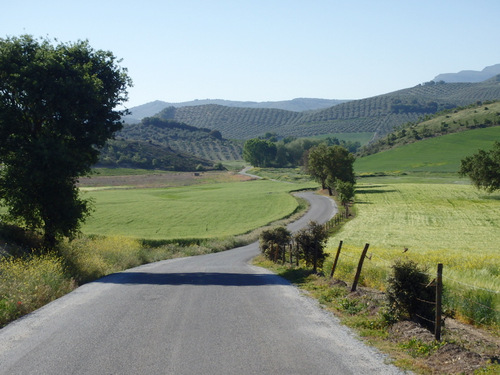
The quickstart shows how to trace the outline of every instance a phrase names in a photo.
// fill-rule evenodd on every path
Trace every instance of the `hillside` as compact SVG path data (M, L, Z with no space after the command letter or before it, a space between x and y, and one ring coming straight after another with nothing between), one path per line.
M156 101L130 108L131 114L123 117L126 123L139 123L143 118L155 115L167 107L173 107L178 108L190 106L195 106L208 105L212 104L230 107L279 109L298 112L315 110L327 108L348 101L348 100L325 99L313 98L296 98L291 100L258 102L250 101L234 101L218 99L208 99L198 100L176 103L172 103L161 101Z
M500 125L500 101L495 102L478 102L465 107L458 107L452 110L447 110L434 115L426 115L421 121L415 122L408 122L398 127L386 136L364 147L359 154L363 156L376 153L388 149L419 141L423 139L474 129Z
M142 141L110 140L101 151L99 162L95 165L96 167L121 168L154 169L162 170L181 171L209 170L216 169L214 162L158 145Z
M495 100L500 99L500 75L480 83L440 83L430 82L390 93L369 98L342 103L326 109L307 112L295 112L276 109L254 108L236 108L218 105L205 105L176 108L171 106L159 113L158 117L186 123L199 127L219 130L228 139L249 139L270 132L275 132L280 136L306 137L324 134L370 132L377 138L387 134L400 125L440 111L447 108L466 105L478 101Z
M389 174L397 174L409 172L444 173L457 173L462 159L477 152L478 149L491 149L494 141L500 139L500 126L471 130L445 135L424 140L356 159L354 166L356 174L367 175L380 173Z
M500 74L500 64L494 64L496 65L489 66L480 71L468 70L464 70L457 73L447 73L441 74L435 77L433 81L438 81L442 80L448 83L455 82L480 82L491 78L499 74Z
M155 145L165 148L192 155L206 160L217 161L224 161L237 160L241 159L242 147L241 142L231 141L223 138L219 131L203 128L198 128L175 121L165 120L157 118L144 118L140 124L125 124L123 128L117 136L125 140L131 140L148 141Z

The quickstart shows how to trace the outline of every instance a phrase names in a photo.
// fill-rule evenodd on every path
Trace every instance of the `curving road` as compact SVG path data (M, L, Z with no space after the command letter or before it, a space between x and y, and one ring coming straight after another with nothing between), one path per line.
M247 264L258 252L258 245L254 244L221 253L164 261L139 267L109 276L83 286L66 296L7 326L0 330L0 374L187 374L395 374L400 374L399 369L384 363L385 358L374 350L364 345L327 313L283 279L263 269ZM303 218L289 226L293 232L313 220L324 222L332 216L334 207L330 199L309 193L300 193L311 202L311 209Z

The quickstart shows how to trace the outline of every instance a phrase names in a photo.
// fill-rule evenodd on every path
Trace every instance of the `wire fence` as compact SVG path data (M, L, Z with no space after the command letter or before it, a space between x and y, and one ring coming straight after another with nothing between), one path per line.
M433 324L437 340L440 335L440 331L442 323L442 310L448 316L458 315L464 320L468 322L479 326L484 325L500 325L500 312L498 309L500 291L486 288L474 285L448 277L443 272L443 265L438 263L438 269L436 274L424 272L432 281L427 287L435 289L434 300L418 300L419 303L432 305L434 310L440 313L432 320L428 317L419 315L418 317L429 324ZM330 274L330 278L334 276L337 267L341 264L343 260L352 263L359 259L357 271L353 281L353 285L357 285L364 259L371 261L371 266L383 268L389 273L394 264L394 260L387 259L380 255L372 252L368 253L367 251L368 243L363 250L354 252L352 250L342 251L343 241L340 242Z

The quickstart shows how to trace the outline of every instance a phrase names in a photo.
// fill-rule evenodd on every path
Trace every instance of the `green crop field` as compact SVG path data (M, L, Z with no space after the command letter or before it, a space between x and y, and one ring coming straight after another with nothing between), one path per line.
M355 165L355 171L359 174L381 172L449 172L456 173L460 165L460 160L469 155L476 153L478 149L489 149L493 146L493 142L500 139L500 126L466 131L433 138L364 157L356 160Z
M468 308L476 315L481 306L487 306L487 321L500 323L500 193L488 195L475 189L471 185L412 183L391 183L369 184L365 183L358 185L356 197L357 217L349 222L329 240L328 248L330 253L334 254L340 240L344 242L338 277L349 280L353 276L361 251L366 243L370 243L369 254L370 259L366 261L363 272L365 284L382 287L390 271L390 267L396 259L410 259L428 268L430 275L434 274L438 263L444 263L444 284L455 304L468 299L486 298ZM482 322L485 317L472 317L466 312L462 312L473 321ZM478 296L478 291L484 293L486 297ZM463 311L464 307L456 308Z
M205 238L223 237L245 233L292 214L298 206L297 200L288 193L291 191L316 186L313 182L293 184L270 181L249 181L243 182L219 183L160 189L107 189L86 191L85 197L91 197L95 203L95 211L82 228L84 234L111 235L120 235L138 238L153 239L168 239Z

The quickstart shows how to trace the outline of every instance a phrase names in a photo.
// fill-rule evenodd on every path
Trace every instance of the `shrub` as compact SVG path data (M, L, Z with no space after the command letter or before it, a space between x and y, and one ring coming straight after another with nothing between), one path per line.
M289 243L291 239L291 233L284 227L277 227L272 229L266 230L262 232L259 238L259 242L261 251L268 259L275 261L282 258L285 250L285 245Z
M302 258L303 258L308 266L313 266L313 271L316 272L317 268L321 268L325 259L327 254L324 252L325 242L328 238L328 233L324 226L312 221L307 227L300 230L293 238L299 247Z
M434 309L432 303L435 298L433 289L427 287L430 282L429 278L424 269L422 269L414 262L410 260L404 261L397 259L392 267L392 273L388 280L387 295L389 306L389 314L400 320L405 319L409 319L420 322L424 325L428 326L434 315Z

